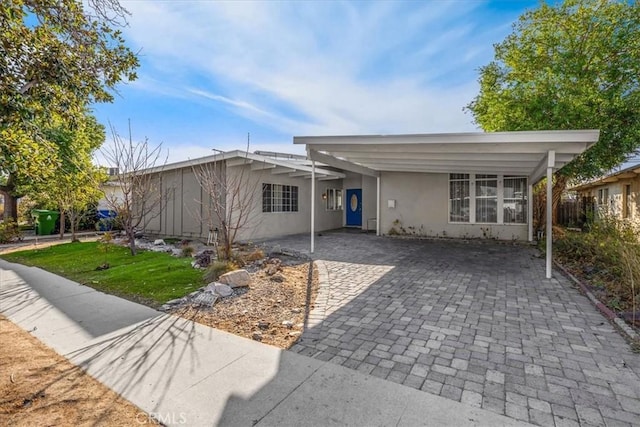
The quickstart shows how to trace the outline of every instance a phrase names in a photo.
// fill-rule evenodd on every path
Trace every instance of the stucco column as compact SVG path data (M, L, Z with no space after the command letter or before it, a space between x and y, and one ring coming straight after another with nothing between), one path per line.
M552 195L553 185L552 178L553 180L553 169L555 165L555 151L549 150L547 158L547 171L546 175L547 181L546 210L546 278L548 279L552 278L552 246L553 242L552 206L553 199Z
M310 249L310 253L314 253L315 247L315 242L314 238L315 230L315 189L316 185L315 180L315 160L312 160L311 183L311 226L310 228L311 232Z
M380 218L381 212L381 202L380 198L381 192L381 180L380 176L376 176L377 188L376 211L376 235L379 236L381 235L381 216Z

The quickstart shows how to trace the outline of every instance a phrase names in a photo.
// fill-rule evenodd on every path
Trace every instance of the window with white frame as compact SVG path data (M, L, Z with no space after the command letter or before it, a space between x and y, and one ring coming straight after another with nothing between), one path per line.
M342 201L342 189L327 189L325 193L326 201L326 210L343 210Z
M262 202L263 212L267 213L272 212L298 212L298 187L289 185L273 184L263 183L262 188Z
M449 198L450 216L450 222L470 222L470 203L469 180L469 174L450 174L450 194Z
M601 205L607 205L609 197L609 189L607 188L600 188L598 192L598 204Z
M525 224L527 220L527 177L480 174L449 174L449 222L502 224Z
M527 222L527 179L522 177L504 176L503 181L503 222L508 223L523 224Z
M475 175L475 200L476 204L475 209L476 215L474 220L478 223L497 223L498 203L498 182L497 175Z

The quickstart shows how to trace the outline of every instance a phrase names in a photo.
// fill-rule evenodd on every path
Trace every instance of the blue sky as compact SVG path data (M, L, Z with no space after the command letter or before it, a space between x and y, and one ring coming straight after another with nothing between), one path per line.
M122 5L130 11L129 26L124 32L130 48L139 52L140 64L137 81L119 86L115 103L95 105L95 112L102 124L112 123L121 134L125 134L130 118L134 140L148 137L152 144L163 143L171 162L212 154L212 150L244 149L248 132L251 136L251 149L301 153L302 148L292 145L293 135L377 134L476 131L471 115L461 110L477 93L478 68L493 59L493 43L501 42L511 31L511 25L525 10L537 7L539 1L481 1L477 0L383 1L340 2L336 1L260 2L238 1L122 1Z

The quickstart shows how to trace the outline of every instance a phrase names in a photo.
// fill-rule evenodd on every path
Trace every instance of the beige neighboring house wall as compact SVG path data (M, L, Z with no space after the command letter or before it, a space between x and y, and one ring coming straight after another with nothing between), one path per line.
M595 201L599 213L604 214L610 214L619 219L627 219L636 222L640 222L640 163L629 168L608 175L604 177L589 183L583 184L573 188L581 199L582 197Z
M450 221L449 208L449 173L424 173L382 172L381 177L381 234L394 234L393 229L400 234L412 234L433 237L478 238L494 238L504 240L527 240L527 223L515 224L483 223L460 223Z

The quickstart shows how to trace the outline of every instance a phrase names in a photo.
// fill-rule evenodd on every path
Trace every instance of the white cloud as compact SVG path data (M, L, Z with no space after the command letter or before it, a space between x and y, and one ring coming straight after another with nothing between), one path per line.
M140 47L147 69L143 69L139 88L175 97L183 97L223 106L229 111L286 135L315 135L361 133L403 133L465 131L475 130L471 116L461 110L476 94L475 69L490 58L493 44L505 35L483 21L482 2L291 2L156 2L138 1L123 3L132 13L127 37L135 47ZM291 142L282 140L274 146Z

